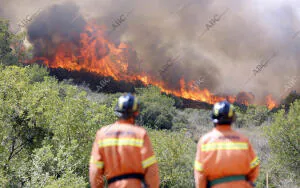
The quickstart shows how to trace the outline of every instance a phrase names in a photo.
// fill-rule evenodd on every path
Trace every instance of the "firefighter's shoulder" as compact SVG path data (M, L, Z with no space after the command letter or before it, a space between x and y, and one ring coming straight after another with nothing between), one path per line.
M248 137L244 135L245 134L238 132L240 131L232 130L232 134L231 134L233 138L239 138L239 140L245 141L249 142L249 141Z
M237 140L242 141L249 142L249 139L245 135L234 130L231 130L225 133L226 132L221 133L214 130L211 131L207 133L202 136L201 137L199 141L201 143L205 143L220 140L226 139L227 140Z
M213 138L214 137L216 136L214 135L213 131L209 131L211 132L208 132L201 136L199 140L199 143L203 143L207 142Z
M129 124L122 124L121 126L117 124L113 124L105 126L104 126L97 131L97 135L104 135L108 136L112 134L123 134L121 135L127 134L127 136L131 136L130 135L134 136L134 134L137 135L143 136L147 133L146 129L140 126Z

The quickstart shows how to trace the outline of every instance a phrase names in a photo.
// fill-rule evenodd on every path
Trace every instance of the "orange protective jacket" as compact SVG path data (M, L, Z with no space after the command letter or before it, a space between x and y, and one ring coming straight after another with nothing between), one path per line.
M116 123L102 128L97 131L96 137L92 148L89 172L90 183L92 188L100 187L104 187L105 179L107 180L118 176L135 173L142 174L144 175L144 180L148 187L153 188L158 188L160 182L159 177L158 166L152 147L150 140L145 129L141 127L129 124L123 124L116 122ZM142 187L141 180L132 178L130 179L125 179L119 180L108 185L109 188L123 188L127 187L134 188L138 188Z
M225 177L232 176L242 175L246 176L246 180L241 180L222 183L211 186L214 188L245 188L252 187L251 183L254 183L259 173L259 160L254 151L249 141L246 137L239 133L231 129L230 125L223 125L215 127L212 131L201 137L198 143L197 150L196 158L194 166L194 171L196 186L198 188L206 188L208 181L210 181Z

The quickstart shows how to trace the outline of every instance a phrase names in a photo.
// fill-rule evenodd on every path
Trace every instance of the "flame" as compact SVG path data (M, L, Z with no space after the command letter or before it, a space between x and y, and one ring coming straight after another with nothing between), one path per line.
M80 45L76 45L72 42L61 42L55 50L54 57L49 58L45 57L36 57L32 62L38 60L42 60L45 65L50 68L62 68L71 71L79 71L83 70L101 75L102 76L108 76L112 77L116 80L125 80L130 82L139 81L146 85L150 84L159 87L162 92L187 99L189 99L206 102L212 104L223 100L227 100L232 103L236 101L243 104L248 105L249 103L247 99L240 101L237 100L238 96L215 96L207 88L200 89L194 81L187 81L182 77L178 84L181 88L177 89L170 89L165 82L147 73L134 70L130 70L127 58L127 51L131 49L131 47L125 43L121 43L117 46L103 36L105 36L104 28L92 23L88 23L85 28L84 32L80 33ZM268 107L271 108L275 106L273 101L269 96L268 100L273 102L268 102Z
M266 95L266 104L269 110L270 109L274 109L272 108L277 107L277 105L275 101L272 97L272 95L268 95L267 97Z

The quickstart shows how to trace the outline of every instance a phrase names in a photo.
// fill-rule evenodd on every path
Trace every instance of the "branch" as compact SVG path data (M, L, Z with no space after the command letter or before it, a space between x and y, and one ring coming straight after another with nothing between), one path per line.
M9 162L12 158L13 154L15 150L15 139L13 138L11 149L9 157L8 156L8 160Z

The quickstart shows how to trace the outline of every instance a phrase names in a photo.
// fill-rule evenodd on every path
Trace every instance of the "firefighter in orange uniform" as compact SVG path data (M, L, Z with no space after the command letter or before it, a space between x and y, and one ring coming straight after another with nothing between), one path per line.
M225 101L214 104L212 115L212 118L215 128L210 132L201 137L197 146L197 152L194 167L194 173L196 185L197 188L204 188L208 187L217 188L246 188L255 187L254 183L259 173L259 160L254 151L248 139L241 134L231 129L231 125L235 119L235 111L233 105Z
M104 127L97 131L95 140L92 149L89 170L89 175L90 183L92 188L100 187L102 188L107 183L109 188L138 188L143 187L158 188L160 183L158 170L158 166L152 147L150 140L145 129L139 126L134 125L136 116L137 118L139 107L139 103L136 97L130 94L125 95L120 97L116 106L115 112L119 119L118 121L111 125Z

